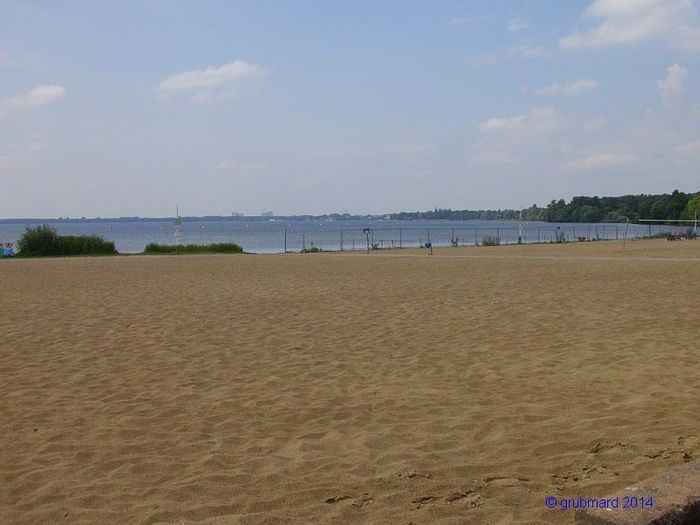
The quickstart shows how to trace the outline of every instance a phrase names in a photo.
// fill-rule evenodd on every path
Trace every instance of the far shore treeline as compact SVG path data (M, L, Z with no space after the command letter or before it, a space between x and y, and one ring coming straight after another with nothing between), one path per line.
M642 195L629 195L614 197L597 197L575 196L568 203L563 199L553 200L545 207L534 205L522 210L522 219L529 221L587 223L636 221L640 219L673 220L692 220L696 210L700 210L700 192L686 193L675 190L671 194ZM193 216L181 217L186 221L246 221L293 220L297 221L348 220L375 220L380 219L403 220L519 220L521 210L510 209L498 210L456 210L435 208L434 210L426 211L357 215L346 213L336 213L317 215L269 216L247 216L238 214L231 216ZM10 219L0 219L0 223L28 224L94 222L157 222L170 221L173 217L135 217L100 218L78 218L38 219L32 218Z
M585 223L612 222L636 221L641 218L662 220L690 220L694 218L695 211L700 209L700 193L684 193L677 190L670 194L648 195L629 195L617 197L589 197L581 196L575 197L568 203L563 199L553 200L545 207L532 206L522 211L523 220L531 221ZM390 219L403 220L420 219L441 220L518 220L521 210L482 210L478 211L441 209L422 212L406 212L390 214Z

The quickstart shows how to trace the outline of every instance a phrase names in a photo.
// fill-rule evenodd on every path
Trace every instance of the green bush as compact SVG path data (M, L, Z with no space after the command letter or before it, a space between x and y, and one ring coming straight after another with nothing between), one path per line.
M499 246L500 244L500 239L496 236L489 235L485 235L482 239L482 246Z
M99 255L112 255L117 254L114 243L103 239L97 236L59 236L54 228L47 225L41 225L34 228L28 228L18 242L18 255L30 257L39 256Z
M201 245L187 244L179 247L179 253L184 254L226 253L228 254L237 253L243 253L243 248L237 244L231 243L212 243L214 244ZM178 251L177 245L163 245L155 243L149 243L144 250L143 254L176 254Z

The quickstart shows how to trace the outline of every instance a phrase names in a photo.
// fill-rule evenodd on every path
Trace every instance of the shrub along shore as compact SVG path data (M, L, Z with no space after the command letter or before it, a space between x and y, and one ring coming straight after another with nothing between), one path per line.
M49 256L101 255L114 255L118 253L113 242L105 240L97 236L58 236L56 230L47 225L42 225L35 228L28 228L18 243L18 256L26 257Z
M41 225L34 228L28 228L17 244L18 251L16 255L20 257L29 257L97 255L119 255L113 241L109 241L97 236L66 236L58 235L55 229L47 225ZM243 248L235 243L216 243L204 245L189 244L178 247L174 245L165 245L149 243L142 254L233 254L244 253Z
M184 254L229 253L227 254L239 253L243 253L243 248L237 244L231 243L212 243L214 244L200 245L189 244L179 246L179 253ZM149 243L144 250L143 254L174 254L178 253L178 247L175 245L163 245L155 243Z

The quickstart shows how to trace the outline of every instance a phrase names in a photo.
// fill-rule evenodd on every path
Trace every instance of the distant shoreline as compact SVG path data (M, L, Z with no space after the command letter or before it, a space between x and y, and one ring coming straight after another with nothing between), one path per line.
M700 193L686 193L675 190L669 194L645 195L627 195L616 197L573 197L568 203L562 199L552 201L544 207L536 205L520 209L476 210L456 210L435 208L435 210L373 214L334 213L315 215L308 214L296 215L274 215L272 211L258 215L243 215L234 212L230 215L181 216L183 221L232 222L252 222L311 221L324 222L347 221L478 221L513 221L559 223L611 224L629 222L636 223L640 219L650 219L660 222L685 220L689 222L697 219L700 208ZM41 218L0 218L0 224L83 223L101 223L170 222L174 217L155 217L123 216L119 217Z

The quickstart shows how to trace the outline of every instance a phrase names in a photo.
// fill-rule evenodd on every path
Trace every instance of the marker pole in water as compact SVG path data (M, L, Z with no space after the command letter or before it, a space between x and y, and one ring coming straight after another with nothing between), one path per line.
M518 234L518 244L522 244L522 234L523 226L522 211L521 209L519 215Z
M176 205L176 217L174 221L175 228L176 248L176 254L179 255L180 253L180 246L181 226L182 222L179 213L179 205Z

